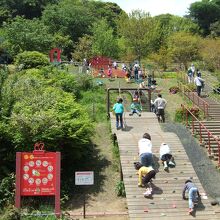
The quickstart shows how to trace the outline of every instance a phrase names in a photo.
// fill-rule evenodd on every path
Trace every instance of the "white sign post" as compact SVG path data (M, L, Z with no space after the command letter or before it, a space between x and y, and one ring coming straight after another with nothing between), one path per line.
M75 172L75 185L93 185L94 183L94 172L92 171L78 171L80 172Z
M75 185L93 185L94 183L94 172L92 171L77 171L79 172L75 172ZM83 218L85 219L86 214L85 207L86 202L85 201L85 192L84 194L84 198L83 213Z

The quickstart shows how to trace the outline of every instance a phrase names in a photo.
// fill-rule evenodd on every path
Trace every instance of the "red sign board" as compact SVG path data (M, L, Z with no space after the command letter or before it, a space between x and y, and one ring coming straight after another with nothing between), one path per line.
M20 209L21 203L21 196L55 196L55 214L59 217L61 213L60 208L60 156L61 158L60 152L47 152L43 150L44 144L40 142L35 144L33 152L16 152L16 185L15 206Z
M55 180L56 168L56 153L52 152L44 153L40 154L23 152L21 154L21 195L23 196L48 195L55 195L55 190L56 184Z

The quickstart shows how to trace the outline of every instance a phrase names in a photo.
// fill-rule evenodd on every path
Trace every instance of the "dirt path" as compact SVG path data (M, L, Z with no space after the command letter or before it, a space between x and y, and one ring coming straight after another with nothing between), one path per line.
M107 161L107 166L103 169L99 175L103 178L102 186L100 191L95 193L90 193L88 188L88 196L86 202L86 209L87 217L93 218L104 219L127 220L127 215L126 198L117 197L115 189L116 183L120 180L119 173L117 170L116 163L113 158L112 153L112 143L109 132L109 128L106 123L102 123L97 125L96 130L96 134L97 134L94 138L94 142L97 147L98 157ZM70 214L78 218L79 220L80 214L82 218L83 212L83 206L77 207L73 205L80 203L81 205L83 200L83 195L76 195L72 201L71 210ZM99 181L95 181L95 185L93 187L99 188ZM99 216L104 214L106 216Z

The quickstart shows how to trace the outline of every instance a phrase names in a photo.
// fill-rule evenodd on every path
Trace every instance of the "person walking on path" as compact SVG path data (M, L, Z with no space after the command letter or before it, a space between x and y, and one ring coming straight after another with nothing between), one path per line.
M185 183L182 193L182 197L185 201L187 198L185 197L185 193L187 190L188 194L189 209L188 213L191 214L192 214L194 207L195 204L198 203L198 198L199 200L200 196L198 189L195 185L191 180L186 180Z
M193 83L193 74L191 68L189 68L187 72L188 82L189 83Z
M164 112L167 102L164 98L163 99L161 94L158 94L158 96L154 102L155 103L153 103L156 109L156 113L158 120L158 122L161 122L161 118L163 123L165 122L165 110Z
M192 72L192 77L196 76L195 75L196 69L193 63L190 68Z
M197 92L198 96L201 96L201 91L203 87L205 80L198 76L198 73L194 80L194 82L197 88Z
M135 66L134 64L134 78L137 83L138 79L138 71L139 69L137 65Z
M148 166L152 166L153 164L152 146L151 137L148 133L144 133L143 137L138 141L138 151L140 159L142 165L148 167Z
M108 67L108 71L107 74L110 79L112 76L112 69L109 65Z
M196 72L198 77L201 77L201 73L199 69L197 69Z
M117 102L118 103L115 103L113 107L113 111L115 112L116 118L116 129L124 128L123 127L123 117L122 117L124 112L124 108L123 103L122 105L123 99L121 98L119 98ZM119 127L119 123L120 121L120 125Z
M171 152L169 145L165 143L162 143L160 147L160 158L164 167L164 170L167 171L168 171L169 167L169 166L174 167L175 167L175 163L172 161L174 160L172 155Z
M116 71L118 65L117 64L116 60L115 62L114 60L113 65L113 66Z

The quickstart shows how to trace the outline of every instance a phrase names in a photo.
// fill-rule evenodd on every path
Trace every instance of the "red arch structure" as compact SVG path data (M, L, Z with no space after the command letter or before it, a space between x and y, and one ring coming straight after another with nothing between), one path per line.
M54 49L50 50L50 55L49 53L50 61L51 62L61 62L61 51L62 53L61 49L57 48L52 48ZM56 54L56 57L54 57L54 54Z

